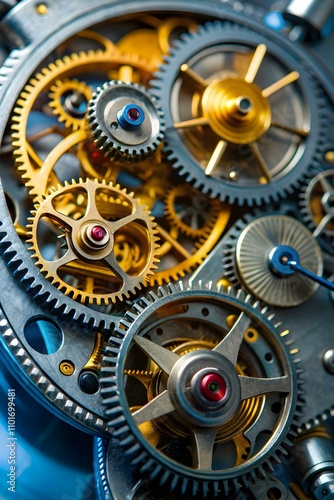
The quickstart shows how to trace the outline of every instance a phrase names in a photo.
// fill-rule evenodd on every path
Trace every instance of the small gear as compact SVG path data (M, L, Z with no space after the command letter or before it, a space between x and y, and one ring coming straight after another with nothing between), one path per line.
M185 34L175 45L151 83L153 92L159 100L166 119L165 150L172 164L186 180L211 197L247 205L258 205L263 202L277 201L299 186L309 167L318 165L318 158L326 152L320 139L329 125L325 109L331 106L319 85L298 57L286 53L278 43L273 44L268 34L268 38L236 24L216 22L200 27L195 34Z
M218 200L214 200L210 199L190 186L185 184L181 184L170 189L166 197L166 218L182 232L188 236L195 237L205 237L209 234L219 215L221 209L221 205Z
M49 98L50 100L49 105L52 109L54 114L58 117L58 121L64 124L66 128L70 128L74 131L86 126L85 116L88 102L89 102L92 96L92 90L84 82L80 82L77 80L58 80L50 87Z
M143 208L133 196L117 185L80 180L51 191L50 195L44 197L39 201L28 228L30 238L28 242L37 266L52 284L75 300L90 304L106 304L120 300L139 289L146 283L156 266L157 241L155 225L147 210ZM126 244L131 253L131 260L122 258Z
M318 289L319 285L305 277L295 273L287 276L282 276L273 270L270 264L270 256L272 251L281 244L291 247L299 254L301 265L316 274L321 275L323 270L323 261L321 251L316 241L308 230L303 224L289 216L272 214L255 218L248 216L236 223L225 245L223 261L225 276L231 283L243 286L258 298L268 304L283 307L291 307L301 304L309 299Z
M292 444L290 440L299 427L298 419L302 405L299 375L298 359L293 357L298 350L291 347L292 339L287 340L288 331L278 323L248 295L230 289L227 294L209 286L186 288L180 283L163 288L136 303L135 307L121 319L105 351L102 363L101 391L104 398L109 430L122 446L133 471L160 486L168 485L172 491L201 498L226 497L234 490L247 483L247 479L273 466ZM255 447L259 435L268 437Z
M312 232L314 239L316 237L322 247L329 253L333 253L334 233L334 169L328 169L320 172L312 178L307 186L303 190L301 194L301 213L303 214L305 223Z
M48 67L44 68L31 79L25 87L16 103L12 120L12 134L14 155L18 173L29 190L31 195L39 197L45 195L50 187L56 186L59 182L54 173L52 174L54 165L60 155L88 139L88 132L81 128L69 134L69 129L46 126L36 134L29 133L29 117L31 112L42 113L41 119L45 113L41 103L48 100L50 89L59 81L63 82L74 76L82 79L81 75L98 72L103 78L120 78L125 71L128 79L145 84L150 80L151 74L145 62L134 55L124 55L116 51L112 52L99 50L95 51L91 50L87 52L74 53L51 63ZM57 147L56 151L48 151L48 155L43 162L37 151L37 144L39 139L55 133L59 134L61 140ZM67 180L77 177L72 174ZM64 126L64 122L58 126ZM42 153L45 157L45 149Z
M163 139L164 127L163 115L155 99L146 88L135 84L118 81L111 81L106 83L95 92L89 104L87 112L87 121L94 142L106 155L118 160L139 160L154 152Z

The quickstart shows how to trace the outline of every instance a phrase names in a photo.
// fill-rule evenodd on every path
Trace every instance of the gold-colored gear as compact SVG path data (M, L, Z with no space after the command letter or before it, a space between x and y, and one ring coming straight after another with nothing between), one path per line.
M168 54L172 43L172 36L173 32L178 32L182 30L191 32L196 30L198 25L195 20L187 17L173 17L162 20L154 16L148 15L142 17L138 20L149 25L154 29L142 28L134 30L124 36L118 41L117 46L120 51L127 53L135 53L146 59L149 57L149 61L152 67L157 70L159 65L163 63L163 56ZM146 47L150 47L149 54Z
M64 80L58 80L50 87L49 98L50 100L49 105L52 109L54 115L58 116L59 123L63 123L66 128L70 128L74 131L85 128L86 122L85 117L83 116L78 117L68 111L64 105L64 102L67 96L71 94L79 96L88 103L92 96L92 91L86 84L75 79L71 80L66 79Z
M145 284L156 267L157 241L155 225L149 212L133 197L133 193L128 193L117 185L89 180L84 181L80 179L79 183L72 182L51 190L50 194L41 198L37 204L28 229L30 248L37 265L48 280L67 295L83 303L108 304L120 300L139 289ZM46 256L43 246L43 238L47 239L48 246L52 245L52 232L63 243L59 249L54 243L56 252L50 257ZM126 243L135 247L130 259L124 261L117 256L117 249ZM45 236L41 226L43 222L49 231ZM79 207L71 211L70 206Z
M209 235L219 215L221 208L221 203L216 199L211 199L199 192L189 185L181 184L170 189L166 196L165 203L166 203L165 212L167 220L187 236L195 238L201 238Z
M228 204L224 204L217 200L210 200L209 215L205 229L195 234L189 230L184 233L176 223L168 217L157 220L157 228L160 239L160 246L158 250L158 256L160 260L157 271L150 278L150 286L160 285L183 277L201 263L219 240L229 220L231 208ZM155 205L166 202L166 193L171 192L173 183L171 176L173 172L171 165L167 162L161 153L161 147L158 148L154 155L140 162L125 164L119 164L99 157L102 154L93 148L93 154L98 156L97 164L94 164L89 151L84 147L78 146L81 164L85 166L85 172L90 174L97 173L100 180L106 172L109 180L116 182L118 174L124 171L140 181L140 186L131 188L134 192L136 198L140 199L150 210L154 210ZM189 191L195 195L196 191L187 184L180 183L177 187L185 193ZM100 161L102 168L98 167Z
M57 159L65 152L88 139L88 133L83 128L68 134L68 130L56 129L52 127L32 137L27 137L27 127L29 116L39 96L43 93L48 94L55 82L83 74L97 71L105 71L107 79L121 80L123 73L134 82L147 84L151 77L151 73L146 62L135 55L124 55L119 52L114 52L98 50L69 55L55 61L35 75L25 87L16 103L14 110L12 129L13 146L16 166L19 174L32 195L40 197L46 193L49 188L58 184L57 180L52 171ZM32 146L33 140L55 132L64 136L63 140L52 150L44 161L39 158Z

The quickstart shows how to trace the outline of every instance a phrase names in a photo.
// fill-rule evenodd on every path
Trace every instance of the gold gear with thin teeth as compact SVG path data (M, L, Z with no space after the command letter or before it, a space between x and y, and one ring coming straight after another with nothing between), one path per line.
M218 199L210 199L190 186L181 184L174 187L167 193L165 202L166 202L165 212L167 220L178 228L181 232L190 237L197 238L207 237L210 233L218 217L222 206ZM185 208L178 212L176 207L177 199L184 200ZM197 227L193 227L185 221L188 217L191 224L193 215L195 218L195 223L197 223ZM202 221L199 218L204 217Z
M50 194L42 196L38 201L27 228L29 249L36 264L49 281L66 295L83 303L109 304L128 297L144 286L156 267L158 245L154 220L148 211L133 196L120 186L97 181L80 179L79 182L74 181L50 190ZM59 237L67 249L60 257L57 249L52 261L42 255L40 245L40 222L45 219L51 231L57 230ZM118 262L116 247L125 237L136 239L142 251L138 259L124 264ZM88 240L88 226L102 226L109 237L108 245L94 248ZM68 208L75 206L75 202L82 203L77 210Z
M62 99L67 92L76 92L82 95L88 103L92 96L92 91L86 84L75 79L71 80L65 79L67 80L58 80L50 87L49 98L50 100L49 105L54 115L58 116L58 122L63 123L66 128L70 128L74 131L84 128L86 124L85 117L79 118L71 115L64 107L62 103Z
M83 73L89 73L98 70L107 72L109 79L121 79L123 70L129 79L132 75L133 81L143 84L147 84L151 78L150 65L135 55L125 55L115 51L91 50L87 52L74 53L57 60L44 68L30 80L21 93L16 103L12 120L12 141L16 166L19 174L31 195L40 197L46 193L48 188L59 184L53 180L51 186L47 184L43 170L45 162L38 158L31 145L27 136L27 127L29 116L37 99L44 91L47 95L56 81L65 79ZM72 147L88 138L87 130L78 130L69 135L65 128L65 141ZM47 174L48 178L51 172Z

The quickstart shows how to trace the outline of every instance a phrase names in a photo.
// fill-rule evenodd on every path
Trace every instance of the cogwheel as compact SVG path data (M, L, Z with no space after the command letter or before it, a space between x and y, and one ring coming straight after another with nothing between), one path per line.
M141 206L135 198L117 185L89 180L81 181L64 184L39 200L28 228L30 248L37 265L48 280L62 292L83 303L94 304L106 304L120 300L139 289L145 284L156 267L157 241L155 225L149 212ZM132 258L131 262L122 260L119 255L120 248L124 247L125 243L140 249L140 254Z
M88 102L89 102L92 96L92 91L84 82L80 82L77 80L58 80L50 87L49 98L50 100L49 105L52 109L54 114L58 117L58 122L63 123L66 128L70 128L75 131L86 126L85 116Z
M255 218L247 215L244 220L237 221L226 242L224 251L223 264L225 271L224 275L231 283L243 286L258 298L268 304L283 307L291 307L301 304L309 299L316 291L319 285L305 277L295 273L288 275L281 275L274 270L269 262L273 251L280 246L286 246L295 250L299 256L301 265L318 275L322 275L323 267L323 261L321 251L316 241L304 225L291 217L279 214L269 214Z
M193 237L205 237L209 234L217 219L221 209L221 205L218 200L213 200L208 198L204 195L188 185L181 184L170 189L166 196L166 205L165 209L166 217L171 224L176 227L182 232L188 236Z
M280 322L275 322L270 314L248 295L230 289L226 294L208 285L186 288L180 283L160 289L138 302L120 321L106 349L103 359L101 384L109 430L121 446L136 477L145 477L159 487L165 486L179 494L199 498L229 498L232 491L246 485L248 480L273 468L273 464L279 462L282 454L286 455L298 428L302 401L299 361L295 356L298 351L287 338L289 330L283 329ZM154 372L150 377L140 378L147 372ZM257 332L252 337L248 331ZM260 441L259 435L267 438Z
M307 55L301 63L299 55L293 53L293 47L285 48L285 41L272 43L270 31L266 36L229 22L213 22L201 27L193 34L185 34L174 46L152 82L152 91L159 100L166 120L165 149L168 158L183 177L197 188L214 198L251 206L278 200L298 187L309 169L317 165L327 150L322 137L329 123L326 109L332 105L311 71L307 67Z
M304 188L301 193L301 211L305 223L312 232L314 238L317 238L321 246L329 253L333 253L334 233L334 169L328 169L320 172L315 175Z
M31 111L44 112L39 103L47 99L51 88L57 81L97 72L106 80L112 78L119 79L125 72L128 80L145 84L149 82L151 75L144 61L135 56L122 54L118 52L111 53L100 50L76 53L57 60L44 68L31 79L25 87L16 103L12 120L12 135L15 160L18 172L25 184L29 189L31 195L40 197L47 193L49 187L56 186L59 182L53 173L54 157L87 140L89 136L88 131L81 129L68 134L69 130L65 129L54 130L54 127L48 127L31 137L28 132L28 122ZM43 162L33 147L38 139L56 131L62 140L53 151L49 151L48 157ZM44 99L38 99L44 95Z
M87 122L92 137L95 143L106 155L118 160L140 160L144 157L153 154L163 139L164 128L164 121L162 112L156 100L146 88L133 83L127 83L119 81L105 82L94 94L87 109Z

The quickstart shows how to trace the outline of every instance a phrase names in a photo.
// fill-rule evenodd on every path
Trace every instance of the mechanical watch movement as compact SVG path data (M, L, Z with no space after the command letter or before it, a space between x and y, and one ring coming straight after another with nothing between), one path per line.
M0 1L0 309L0 352L8 368L36 400L61 419L94 437L95 496L100 499L177 499L226 498L245 499L334 499L334 325L334 64L334 6L327 0L290 1L184 0L145 0L45 1L22 0L17 2Z

